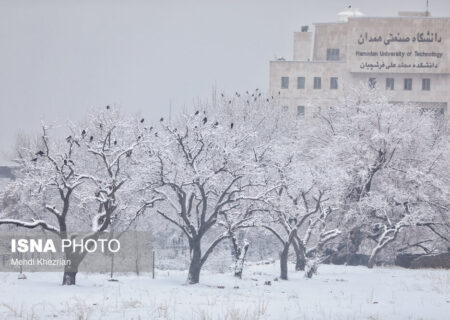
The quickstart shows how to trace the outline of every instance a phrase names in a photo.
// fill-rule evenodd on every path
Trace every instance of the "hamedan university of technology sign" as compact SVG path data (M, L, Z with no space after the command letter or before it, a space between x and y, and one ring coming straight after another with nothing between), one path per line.
M348 50L348 60L351 72L408 73L450 73L449 64L449 39L450 19L446 18L430 19L367 19L349 19L349 33L347 46Z

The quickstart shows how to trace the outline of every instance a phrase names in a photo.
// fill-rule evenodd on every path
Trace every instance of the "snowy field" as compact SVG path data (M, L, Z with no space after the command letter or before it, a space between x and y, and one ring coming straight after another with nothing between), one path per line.
M149 276L118 276L119 282L109 282L106 275L79 274L77 286L65 287L59 285L61 274L51 273L28 273L28 280L17 280L17 274L7 273L0 274L0 319L187 319L356 319L450 319L450 270L411 270L396 268L377 268L370 270L364 267L320 266L319 274L312 279L304 279L302 273L290 272L290 281L274 281L278 273L278 264L249 266L245 271L244 280L238 280L227 274L202 273L200 285L183 285L187 273L179 271L158 271L155 281ZM271 285L265 285L265 281L271 281Z

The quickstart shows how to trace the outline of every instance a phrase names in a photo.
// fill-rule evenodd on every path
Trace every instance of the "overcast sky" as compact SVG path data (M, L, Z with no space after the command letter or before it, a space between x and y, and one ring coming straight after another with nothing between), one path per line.
M42 119L47 122L81 119L90 108L116 104L131 114L139 113L150 119L168 115L171 101L173 113L196 100L209 98L213 87L229 92L268 88L269 61L276 56L292 58L293 33L303 25L337 20L337 13L350 4L369 16L395 16L399 10L425 10L426 0L367 0L363 1L313 0L180 0L117 1L109 0L69 1L65 0L43 1L0 0L0 164L7 160L2 154L10 148L17 132L37 132ZM450 0L430 0L430 10L433 16L450 16Z

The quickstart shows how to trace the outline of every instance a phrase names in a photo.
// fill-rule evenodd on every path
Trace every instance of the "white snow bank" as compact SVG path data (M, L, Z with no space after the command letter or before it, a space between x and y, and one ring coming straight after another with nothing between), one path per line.
M70 287L60 286L61 274L53 273L27 273L28 280L18 280L15 273L0 273L0 319L191 319L391 319L446 319L450 312L450 272L445 270L411 270L395 268L377 268L370 270L364 267L320 266L318 275L312 279L305 279L301 273L290 270L290 281L273 281L278 275L278 264L254 265L244 270L244 280L239 280L228 274L201 273L201 285L185 286L186 271L159 271L155 280L149 275L140 276L132 275L118 276L119 282L107 282L107 275L95 274L80 274L77 279L78 285ZM263 285L267 281L271 281L271 286Z

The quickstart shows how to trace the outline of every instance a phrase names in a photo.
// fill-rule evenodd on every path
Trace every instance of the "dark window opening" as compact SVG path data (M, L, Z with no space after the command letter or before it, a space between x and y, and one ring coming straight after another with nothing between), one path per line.
M327 49L327 58L325 58L329 61L338 61L339 59L339 49Z
M338 89L338 78L336 77L331 77L330 80L330 89Z
M319 77L314 77L314 87L312 88L317 89L321 89L321 78Z
M412 90L412 79L410 78L405 78L404 81L404 90Z
M282 77L281 80L281 88L284 89L288 89L289 87L289 77Z
M394 90L394 79L392 78L387 78L386 81L386 90Z
M298 77L297 80L297 89L305 89L305 77Z
M431 87L431 80L428 78L424 79L422 79L422 90L426 91L430 91Z

